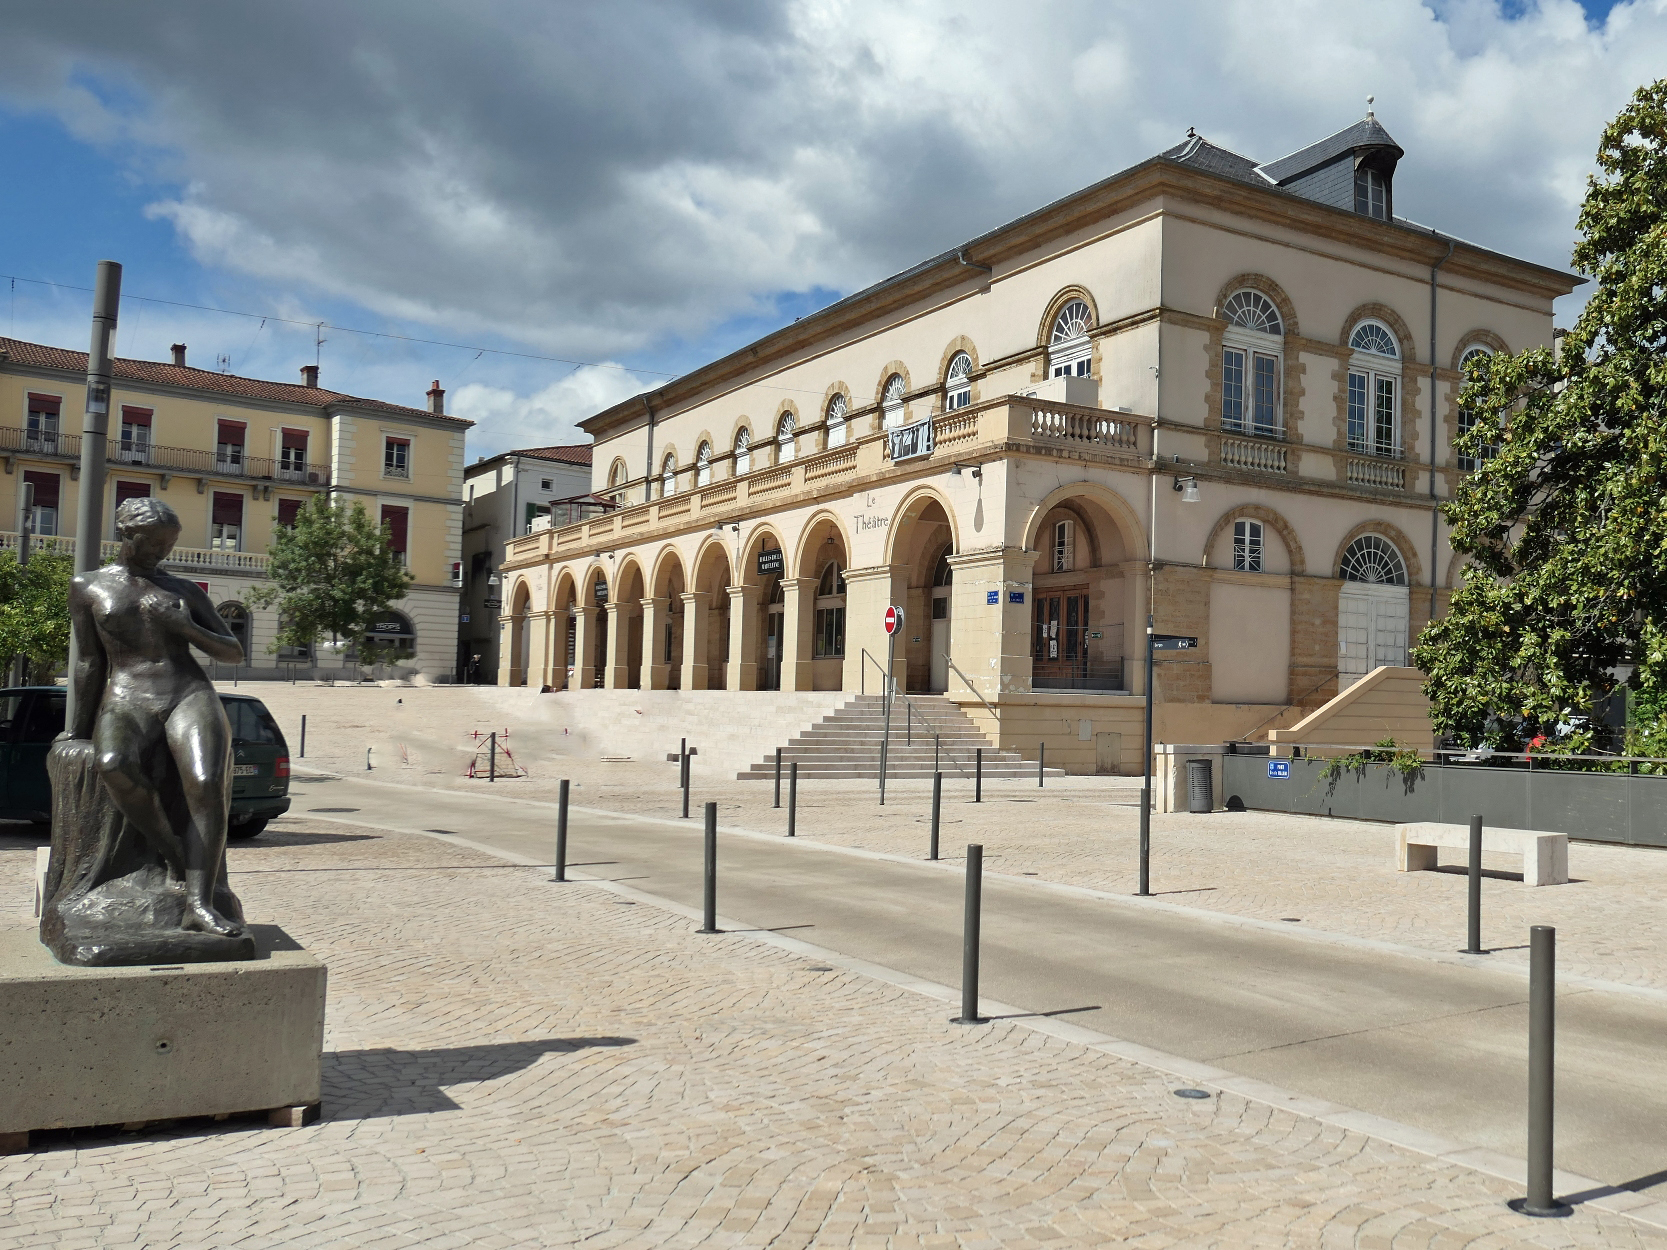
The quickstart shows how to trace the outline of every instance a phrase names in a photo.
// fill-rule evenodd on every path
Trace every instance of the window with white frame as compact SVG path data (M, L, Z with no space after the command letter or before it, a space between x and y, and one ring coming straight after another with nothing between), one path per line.
M1460 372L1465 375L1464 381L1468 382L1476 367L1485 363L1493 353L1491 348L1477 344L1467 348L1461 357ZM1475 449L1479 454L1458 453L1457 466L1462 471L1471 471L1479 467L1480 462L1497 457L1500 446L1495 442L1482 445ZM1476 425L1477 415L1474 410L1460 404L1458 411L1458 431L1461 436L1470 432Z
M1079 298L1066 303L1055 318L1050 337L1049 350L1049 376L1088 376L1091 370L1092 347L1088 334L1093 324L1093 315L1087 303Z
M970 355L965 352L959 352L951 359L946 373L945 410L949 411L968 406L971 401L971 383L972 361Z
M823 567L818 581L814 623L814 657L819 658L843 656L844 652L846 585L843 571L837 560L830 560Z
M797 426L792 412L783 412L778 421L776 435L777 452L776 463L783 464L792 461L795 455L796 443L795 431Z
M1380 220L1386 220L1389 215L1388 182L1381 171L1369 168L1361 168L1355 172L1355 212Z
M848 429L848 407L846 397L841 393L833 396L828 403L826 417L826 447L832 448L844 445L847 439Z
M384 462L383 473L384 477L410 479L410 440L391 436L385 436L384 445ZM238 444L238 457L241 461L241 444Z
M676 473L677 469L675 455L671 453L667 453L662 462L661 481L661 495L663 499L676 494Z
M887 430L899 427L903 424L905 384L900 374L893 374L887 380L882 391L882 427Z
M1351 358L1348 376L1347 418L1348 450L1382 457L1399 458L1403 455L1400 432L1400 388L1402 367L1396 337L1385 325L1375 321L1362 321L1350 337Z
M1283 347L1283 324L1278 310L1266 296L1254 290L1242 290L1233 294L1222 308L1228 326L1223 335L1223 361L1221 423L1223 429L1265 437L1283 437L1281 374Z
M704 487L710 484L712 479L711 468L712 449L709 442L702 441L697 450L696 458L695 483L697 487Z
M1354 540L1345 552L1341 561L1340 573L1343 580L1360 583L1390 585L1408 585L1408 579L1404 561L1396 547L1387 540L1376 534L1365 534Z
M1264 535L1262 522L1248 519L1239 519L1234 522L1233 541L1233 567L1235 571L1263 572Z
M734 446L734 465L733 472L734 476L741 476L750 472L750 431L744 427L736 435Z
M623 503L623 493L619 491L626 479L627 469L623 459L616 459L609 468L608 485L610 492L616 492L614 496L616 503Z
M1052 572L1066 572L1074 570L1076 562L1074 548L1074 521L1070 519L1063 519L1055 522L1050 567Z

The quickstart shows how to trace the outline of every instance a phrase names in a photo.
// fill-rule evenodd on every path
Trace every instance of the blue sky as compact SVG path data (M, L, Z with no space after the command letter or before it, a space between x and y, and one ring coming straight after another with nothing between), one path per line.
M99 258L121 259L130 296L268 315L268 321L134 299L124 300L119 351L157 360L183 340L194 364L286 380L315 356L313 322L467 345L442 347L325 329L323 385L415 405L437 377L459 411L480 421L474 452L577 439L575 419L738 346L883 276L1171 145L1188 127L1267 160L1357 119L1367 94L1404 148L1396 208L1419 220L1542 263L1565 265L1583 180L1601 124L1667 61L1665 0L1448 0L1216 1L1054 0L1021 28L995 0L696 5L664 0L552 6L539 0L371 0L349 7L308 0L225 9L209 0L181 0L160 12L68 2L18 14L0 57L0 274L65 283L63 288L0 279L0 328L14 336L84 348L91 274Z

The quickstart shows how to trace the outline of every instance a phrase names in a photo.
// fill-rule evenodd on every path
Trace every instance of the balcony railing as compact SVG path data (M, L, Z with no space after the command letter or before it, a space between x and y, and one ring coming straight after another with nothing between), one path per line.
M1231 467L1281 473L1288 472L1288 450L1284 444L1276 442L1224 437L1221 443L1220 463Z
M213 550L175 547L163 564L184 570L233 572L266 575L270 559L266 554L218 549ZM30 552L73 556L77 546L75 538L63 536L30 536ZM113 561L119 553L121 543L105 539L100 546L101 560L106 563ZM0 531L0 551L17 552L20 534Z
M299 486L324 487L330 485L331 471L328 465L245 455L232 458L213 451L150 444L128 443L112 438L107 442L108 463L140 466L155 470L248 480L291 482ZM18 427L0 427L0 454L8 452L77 459L81 450L80 434L34 432Z
M1347 464L1347 480L1350 484L1397 490L1406 490L1406 467L1404 463L1389 460L1350 458Z

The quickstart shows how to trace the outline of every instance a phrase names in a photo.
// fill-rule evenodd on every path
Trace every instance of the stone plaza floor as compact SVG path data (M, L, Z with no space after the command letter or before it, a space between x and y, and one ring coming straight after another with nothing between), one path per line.
M1587 1205L1566 1220L1533 1221L1506 1210L1514 1185L1231 1094L1184 1101L1160 1072L1005 1021L974 1029L951 1024L942 1003L738 935L698 936L687 917L591 884L553 885L547 874L427 837L358 831L298 815L230 851L231 877L253 920L280 924L330 967L323 1120L304 1129L279 1129L235 1121L43 1134L34 1153L0 1158L0 1246L9 1247L733 1247L1344 1247L1667 1246L1667 1232ZM32 850L13 838L0 849L0 916L20 923L27 912Z

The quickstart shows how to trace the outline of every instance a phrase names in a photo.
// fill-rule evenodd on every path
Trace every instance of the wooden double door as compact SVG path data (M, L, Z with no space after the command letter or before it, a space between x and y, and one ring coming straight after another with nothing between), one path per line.
M1038 593L1035 601L1033 636L1033 671L1037 677L1063 678L1085 673L1088 657L1089 595L1085 592Z

